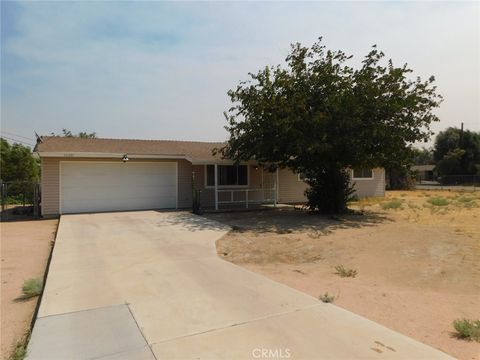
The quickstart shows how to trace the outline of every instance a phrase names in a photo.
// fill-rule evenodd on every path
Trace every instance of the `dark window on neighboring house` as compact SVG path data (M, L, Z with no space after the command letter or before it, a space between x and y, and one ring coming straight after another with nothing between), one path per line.
M373 170L371 169L354 169L353 172L353 178L356 179L372 179L373 177Z
M248 186L248 170L247 165L218 165L218 186ZM215 172L214 165L206 165L207 171L207 186L215 186L214 174Z

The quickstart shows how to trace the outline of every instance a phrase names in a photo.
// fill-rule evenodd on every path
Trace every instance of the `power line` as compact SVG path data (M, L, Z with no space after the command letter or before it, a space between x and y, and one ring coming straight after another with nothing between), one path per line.
M6 131L0 130L0 132L11 136L22 138L28 140L36 141L32 138L25 137L14 133L11 133Z
M16 143L21 143L25 145L27 145L33 147L34 147L34 145L30 143L27 143L27 142L15 139L2 135L1 137L7 139Z

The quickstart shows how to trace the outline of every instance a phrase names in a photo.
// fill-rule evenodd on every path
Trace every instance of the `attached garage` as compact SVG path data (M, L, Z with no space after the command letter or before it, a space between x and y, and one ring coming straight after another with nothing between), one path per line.
M73 213L107 211L157 209L173 209L177 207L177 162L128 162L66 161L60 161L60 213Z

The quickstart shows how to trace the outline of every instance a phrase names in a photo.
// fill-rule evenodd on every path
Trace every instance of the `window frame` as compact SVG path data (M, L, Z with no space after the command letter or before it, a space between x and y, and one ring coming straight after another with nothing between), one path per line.
M236 189L243 188L249 188L250 184L250 165L246 164L240 164L237 166L246 166L247 170L247 184L245 185L222 185L218 184L217 186L219 189L222 188L238 188ZM207 178L208 173L207 166L215 166L215 164L206 164L204 166L204 188L209 189L214 189L216 185L208 185ZM218 166L235 166L237 165L229 164L216 164Z
M373 169L369 169L371 172L371 177L354 177L354 169L351 169L351 176L352 180L373 180L374 178L374 169L372 168ZM361 168L363 169L356 169L359 170L366 170L368 169Z

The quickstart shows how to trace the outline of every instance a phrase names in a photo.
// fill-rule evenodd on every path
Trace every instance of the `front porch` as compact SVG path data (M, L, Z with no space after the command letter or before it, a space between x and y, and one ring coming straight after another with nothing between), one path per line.
M241 164L237 165L229 164L204 164L193 166L193 188L199 197L201 207L206 210L250 209L263 207L266 205L276 207L278 198L277 183L277 173L268 171L264 167L252 164Z

